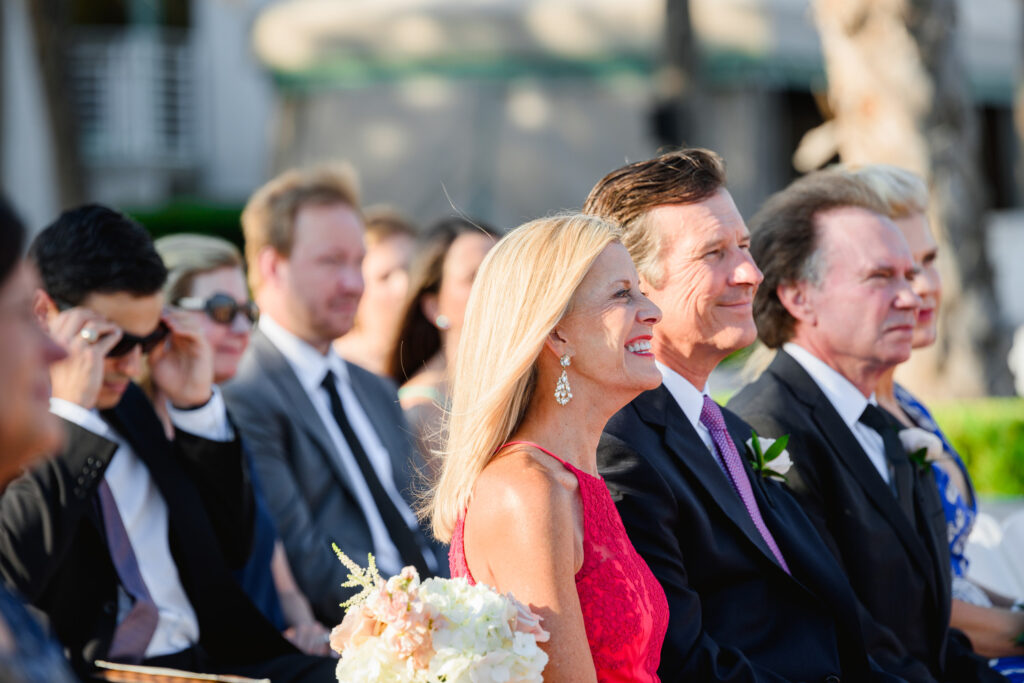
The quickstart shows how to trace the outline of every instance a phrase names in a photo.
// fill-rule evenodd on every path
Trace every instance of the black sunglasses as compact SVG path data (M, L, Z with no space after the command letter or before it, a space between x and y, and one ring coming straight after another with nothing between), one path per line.
M162 319L158 326L153 332L148 335L141 337L122 331L122 337L106 355L108 358L124 356L134 350L135 346L141 346L143 354L148 354L168 336L170 329Z
M122 335L120 340L107 352L106 357L111 358L124 356L133 351L136 346L141 346L143 354L147 354L168 337L170 329L164 321L160 320L156 330L145 336L137 336L122 330ZM55 297L51 297L60 312L75 307L71 303Z
M257 322L259 315L259 308L252 300L240 305L231 295L223 293L216 293L206 300L196 297L182 297L173 304L184 310L205 312L209 318L218 323L226 325L232 324L239 312L253 325Z

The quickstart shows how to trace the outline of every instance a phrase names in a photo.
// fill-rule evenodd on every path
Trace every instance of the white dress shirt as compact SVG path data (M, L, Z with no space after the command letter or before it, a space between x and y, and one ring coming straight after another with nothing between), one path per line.
M418 522L415 515L401 496L394 482L391 459L376 430L354 393L346 363L330 347L325 355L284 328L265 312L260 316L259 329L283 355L291 367L327 430L335 447L339 460L351 483L370 530L376 563L385 576L398 573L402 568L403 562L378 510L372 494L331 410L329 397L321 385L329 369L334 375L337 389L346 415L384 489L410 529L416 530ZM437 571L436 562L431 552L423 552L429 569Z
M707 428L700 420L704 402L704 396L708 394L706 384L703 389L698 389L691 383L675 371L659 362L655 362L663 378L663 383L693 427L713 458L714 462L725 471L723 465L716 452L712 436Z
M158 624L145 653L146 658L175 653L193 646L199 639L199 626L196 614L183 587L169 546L167 505L144 463L137 457L131 445L102 418L96 409L89 410L81 406L59 398L50 398L50 412L119 445L103 475L116 503L139 567L140 574L158 610ZM192 434L216 441L231 441L233 434L219 389L214 386L212 399L201 408L185 411L177 410L168 403L168 412L175 427ZM119 587L118 624L126 616L132 605L126 593Z
M889 485L890 475L882 436L868 425L861 423L859 419L868 404L878 406L874 393L869 397L865 397L850 381L830 366L796 343L788 342L783 345L783 349L807 372L823 392L854 436L883 480Z

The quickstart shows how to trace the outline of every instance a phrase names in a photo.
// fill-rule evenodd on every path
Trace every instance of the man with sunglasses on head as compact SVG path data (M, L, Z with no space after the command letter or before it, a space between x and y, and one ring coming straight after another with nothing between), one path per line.
M186 314L165 309L161 289L168 274L145 229L127 217L103 206L90 205L67 211L37 237L29 252L43 279L33 304L38 319L69 356L51 367L51 411L63 420L67 443L56 457L25 472L0 497L0 574L47 617L79 674L88 676L96 659L209 672L272 677L274 681L331 680L333 665L330 659L302 656L264 618L236 584L230 570L246 561L252 536L253 497L239 443L213 379L213 361L209 345ZM151 403L135 383L147 354L151 379L166 399L175 437L169 441Z

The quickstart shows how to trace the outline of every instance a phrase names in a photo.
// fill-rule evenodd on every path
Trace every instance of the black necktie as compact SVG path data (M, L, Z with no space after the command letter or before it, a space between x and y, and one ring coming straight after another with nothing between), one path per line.
M403 517L386 492L348 420L338 393L333 372L328 371L322 384L328 395L332 413L373 497L374 502L388 532L400 555L403 564L413 564L423 579L431 575L415 537Z
M912 465L904 451L895 426L893 422L886 418L882 411L872 404L868 404L858 420L875 431L882 437L886 458L889 466L890 478L890 485L904 512L910 521L914 524L913 487L913 478Z

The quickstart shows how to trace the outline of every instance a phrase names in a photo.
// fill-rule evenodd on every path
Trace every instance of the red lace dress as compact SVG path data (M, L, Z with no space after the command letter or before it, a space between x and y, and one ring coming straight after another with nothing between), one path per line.
M629 541L621 520L603 480L580 470L540 446L527 442L511 442L529 444L554 458L577 477L584 513L583 563L575 578L588 640L598 679L602 682L656 682L661 649L668 624L668 605L663 589ZM464 546L464 516L457 521L450 544L449 559L452 577L464 577L475 584L467 564Z

